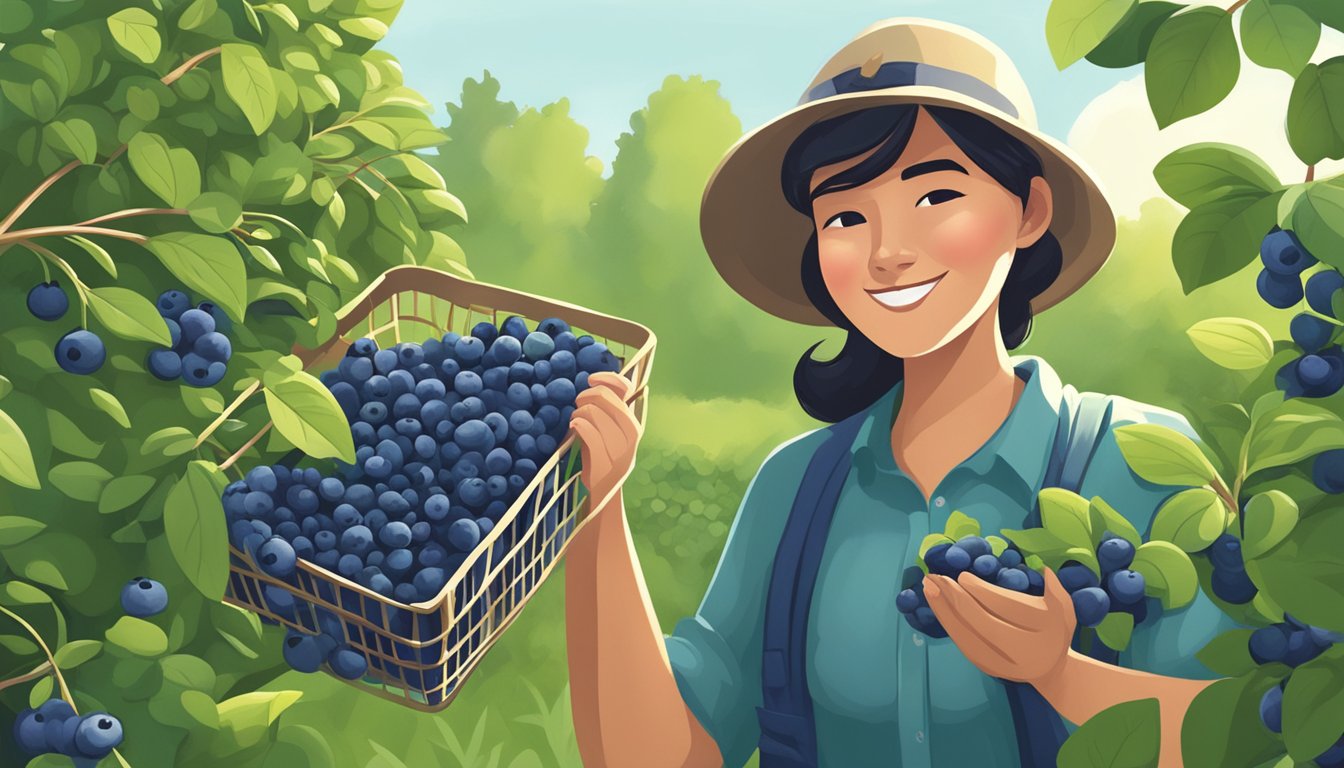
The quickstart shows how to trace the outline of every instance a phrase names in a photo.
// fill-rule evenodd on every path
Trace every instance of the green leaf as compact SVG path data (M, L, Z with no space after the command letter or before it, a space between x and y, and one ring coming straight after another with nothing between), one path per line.
M1087 60L1095 65L1110 68L1126 68L1143 62L1146 58L1153 38L1160 26L1177 11L1185 7L1181 4L1156 0L1147 0L1135 4L1103 42L1086 55Z
M1232 90L1239 76L1241 57L1234 33L1231 15L1221 8L1193 7L1167 20L1156 32L1149 48L1145 69L1145 86L1153 114L1160 128L1165 128L1182 119L1204 112L1221 102Z
M221 600L225 591L229 573L226 523L220 501L225 481L217 466L205 461L191 461L185 474L168 494L164 511L164 531L174 558L191 583L209 600Z
M0 374L0 399L2 399L13 390L13 383L6 377Z
M1297 76L1289 98L1286 126L1289 143L1295 154L1307 165L1314 165L1326 158L1339 159L1344 156L1344 57L1335 57L1318 64L1307 64Z
M1038 554L1043 556L1048 552L1062 552L1068 549L1070 545L1051 532L1043 528L1034 528L1030 529L1002 529L999 534L1012 542L1017 548L1025 554Z
M1274 172L1256 154L1237 146L1223 143L1203 142L1182 147L1164 157L1154 169L1154 177L1165 193L1174 200L1191 209L1237 196L1260 198L1278 189L1280 183Z
M1067 544L1072 546L1089 548L1093 546L1088 501L1075 493L1061 488L1043 488L1039 493L1038 499L1043 527Z
M1249 639L1254 630L1250 629L1235 629L1224 632L1216 637L1195 654L1197 659L1213 673L1223 676L1237 676L1245 674L1253 670L1258 666L1249 653Z
M95 640L73 640L54 651L54 657L58 668L65 670L73 669L98 656L102 652L103 642Z
M1207 458L1190 438L1176 430L1162 425L1141 423L1121 426L1114 430L1118 446L1130 468L1141 477L1155 484L1196 486L1211 485L1218 475Z
M1328 26L1344 32L1344 5L1340 5L1336 0L1284 0L1291 4L1303 9L1313 18Z
M243 112L256 135L261 136L274 120L278 101L278 92L269 67L260 51L251 45L236 43L226 43L221 46L222 69L225 91L230 98Z
M218 729L220 724L218 710L213 698L204 692L193 690L185 690L180 693L180 701L183 708L191 717L204 726L213 730Z
M1113 612L1108 614L1096 628L1098 638L1106 645L1114 650L1121 651L1127 647L1134 628L1134 618L1131 614L1122 612Z
M1148 698L1118 704L1103 710L1082 724L1064 743L1058 755L1058 765L1073 768L1154 768L1158 765L1160 726L1158 699Z
M1053 0L1049 5L1046 18L1046 37L1051 54L1058 69L1063 70L1094 49L1112 32L1136 3L1136 0Z
M188 430L182 427L166 427L151 434L145 438L140 448L141 455L147 456L153 453L160 453L166 456L176 456L185 453L194 447L196 436Z
M10 514L0 518L0 547L10 547L23 543L47 528L45 523L31 519Z
M123 428L130 428L130 422L124 409L119 400L109 392L98 388L89 389L90 397L94 405L108 415Z
M242 223L242 208L240 203L231 196L221 192L204 192L190 203L187 207L190 219L207 232L218 234L226 233Z
M0 476L17 485L31 489L40 489L41 485L38 478L30 446L23 431L8 414L0 409Z
M48 144L56 149L61 150L86 164L92 163L96 160L97 150L97 138L93 126L85 120L76 118L50 122L44 128L44 136Z
M921 566L924 566L922 561L927 550L936 545L943 543L951 544L955 541L948 536L940 533L931 533L924 537L919 548L919 557L921 561Z
M1151 538L1172 543L1187 553L1198 552L1210 546L1226 529L1226 506L1219 495L1208 488L1194 488L1179 492L1164 502L1155 515L1152 525Z
M1247 561L1248 571L1253 567L1256 573L1252 574L1258 586L1272 595L1282 608L1303 622L1344 633L1344 554L1339 545L1344 539L1344 514L1314 514L1301 519L1285 539L1260 557Z
M221 727L231 730L238 747L246 747L260 742L267 732L270 726L283 712L300 699L302 695L301 691L287 690L245 693L218 703L217 707Z
M1187 330L1187 334L1200 352L1214 363L1231 370L1251 370L1261 368L1269 362L1273 355L1273 341L1263 327L1253 321L1235 317L1217 317L1199 321Z
M147 64L153 63L159 56L161 48L161 40L157 27L157 19L146 10L138 8L129 8L117 12L108 18L107 25L116 44L140 62Z
M1248 58L1260 66L1281 70L1292 76L1298 75L1308 62L1316 48L1321 35L1321 24L1301 9L1290 4L1273 0L1251 0L1243 9L1241 19L1241 42Z
M1334 646L1316 658L1297 667L1289 678L1283 696L1283 737L1289 753L1294 759L1305 762L1311 760L1328 749L1339 739L1344 721L1344 647Z
M104 248L96 243L82 236L74 235L64 238L68 241L77 245L90 255L97 264L112 277L117 277L118 273L115 262Z
M217 0L197 0L185 9L178 20L178 26L184 30L192 30L204 25L215 15L218 10Z
M1221 680L1212 683L1197 695L1188 710L1181 729L1182 761L1186 768L1226 768L1230 766L1253 766L1268 758L1282 754L1282 742L1264 727L1259 718L1259 703L1265 690L1279 682L1257 672L1240 677Z
M3 648L15 656L26 656L35 655L40 652L39 647L33 641L26 637L6 634L7 635L0 635L0 648Z
M1315 182L1296 188L1283 201L1289 212L1283 225L1294 232L1307 250L1318 257L1321 261L1337 269L1344 268L1344 188L1334 184Z
M171 232L150 238L145 245L169 270L189 288L212 299L235 321L243 320L246 306L246 269L241 256L231 242L222 237L190 232Z
M963 513L958 510L954 510L950 514L944 530L945 534L955 541L966 536L976 536L980 534L980 526L978 521Z
M1245 505L1243 516L1244 531L1242 546L1243 557L1247 559L1257 558L1282 542L1297 524L1299 517L1298 504L1283 491L1272 489L1253 496Z
M180 390L182 401L189 413L199 418L210 418L221 413L225 406L222 395L213 388L203 388L181 385Z
M166 634L158 626L142 619L123 615L105 634L105 639L110 643L135 655L146 657L156 657L166 652L168 646Z
M1305 402L1300 397L1278 403L1264 413L1262 418L1256 420L1249 439L1247 477L1265 469L1294 464L1310 456L1329 450L1344 448L1344 423L1338 415L1325 408Z
M349 423L329 390L310 374L298 372L287 375L264 388L267 408L277 430L296 447L315 458L339 458L347 462L354 462L354 448Z
M1104 522L1102 533L1109 531L1127 541L1137 549L1142 544L1142 537L1130 521L1119 513L1099 496L1095 496L1090 499L1090 510L1098 510ZM1096 533L1094 525L1094 538Z
M143 498L155 484L155 478L148 475L128 475L114 478L104 488L99 499L99 513L108 514L122 510Z
M214 688L216 680L216 673L209 663L198 657L186 654L175 654L161 659L159 663L162 669L164 679L185 688L208 692Z
M86 293L89 311L109 332L126 339L154 342L168 348L172 342L170 332L163 318L152 303L132 290L118 287L90 288Z
M171 147L163 137L152 133L142 132L132 136L127 145L127 153L132 169L145 186L174 208L183 208L200 194L201 177L197 162L189 150L179 147Z
M1004 539L998 536L992 535L984 537L991 544L991 551L996 557L1002 554L1008 547L1008 542Z
M80 501L92 502L98 499L104 487L113 476L99 464L82 461L76 461L59 464L51 468L48 474L49 481L66 495Z
M9 605L33 605L51 603L51 598L45 592L29 584L17 581L9 581L0 586L0 590L3 594L0 600Z
M48 675L41 678L35 682L33 687L30 691L29 700L30 707L34 708L38 707L45 701L52 698L53 686L54 688L53 676Z
M64 591L68 590L69 586L58 565L48 560L33 558L21 567L15 568L27 579Z
M368 17L354 18L343 19L338 22L338 26L345 31L362 38L374 41L382 39L388 32L388 26L377 19Z
M1136 553L1131 569L1143 575L1146 583L1146 594L1159 598L1164 609L1169 610L1182 607L1194 599L1199 588L1198 575L1188 555L1173 544L1165 541L1150 541L1140 546Z
M1220 202L1206 204L1192 210L1182 219L1173 237L1172 258L1185 294L1233 275L1258 258L1259 245L1265 234L1276 223L1281 193L1277 192L1261 198L1244 195L1229 197Z

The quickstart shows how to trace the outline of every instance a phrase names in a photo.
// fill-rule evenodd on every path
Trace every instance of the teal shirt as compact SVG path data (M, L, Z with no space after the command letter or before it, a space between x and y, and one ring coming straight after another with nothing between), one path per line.
M916 564L919 544L928 533L942 531L953 509L979 520L985 534L1021 526L1043 482L1064 389L1053 369L1040 357L1020 356L1011 358L1026 387L1007 418L986 444L945 476L927 502L915 482L894 463L889 434L902 396L899 383L872 405L853 444L853 467L846 478L823 553L808 623L806 669L815 714L820 766L929 768L1018 766L1016 736L1003 684L979 671L948 638L933 640L915 632L894 605L905 569ZM782 444L768 456L746 491L712 581L696 614L681 620L664 640L678 686L690 710L716 741L728 768L744 765L760 740L755 708L761 704L761 647L766 592L776 548L806 465L826 434L818 429ZM1090 463L1079 493L1084 497L1101 496L1146 535L1157 507L1183 487L1154 485L1134 474L1125 462L1111 430L1129 423L1158 423L1176 428L1198 440L1186 419L1174 412L1113 395L1112 422ZM1173 676L1206 679L1216 677L1193 657L1213 636L1236 626L1201 592L1193 604L1141 624L1120 660L1123 666Z

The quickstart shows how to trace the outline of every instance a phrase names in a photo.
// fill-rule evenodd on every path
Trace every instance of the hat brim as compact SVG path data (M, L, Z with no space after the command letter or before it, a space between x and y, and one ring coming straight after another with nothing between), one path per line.
M803 248L815 229L812 220L791 207L783 195L780 172L785 153L801 132L814 123L857 110L882 105L918 103L960 109L987 118L1034 150L1042 162L1043 175L1052 188L1053 214L1049 230L1059 241L1064 258L1059 277L1030 303L1034 315L1040 313L1074 292L1102 267L1115 244L1116 224L1112 208L1092 175L1064 144L990 107L983 106L954 91L930 86L906 86L843 94L798 106L743 136L726 153L708 181L702 198L700 221L702 239L716 270L733 289L764 311L785 319L809 325L832 325L810 302L801 283L800 268Z

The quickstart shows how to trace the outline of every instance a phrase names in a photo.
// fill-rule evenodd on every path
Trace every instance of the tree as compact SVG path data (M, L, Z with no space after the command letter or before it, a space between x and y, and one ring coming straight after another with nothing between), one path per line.
M300 695L297 691L254 692L281 672L278 636L263 633L257 617L222 603L229 565L219 492L228 476L298 448L315 459L353 455L347 424L329 393L287 353L328 339L345 300L389 265L418 263L462 270L459 248L441 229L466 215L440 175L412 152L442 142L421 95L403 85L399 64L373 47L401 7L399 0L292 0L259 4L236 0L156 0L132 3L109 16L99 3L12 0L4 5L0 67L0 165L0 499L0 622L24 617L34 637L15 624L4 634L4 680L36 681L26 688L5 684L4 705L13 710L53 693L70 698L78 710L108 709L126 724L125 754L137 765L241 764L265 754L276 737L272 722ZM170 339L153 299L171 288L216 305L235 349L226 378L216 386L200 388L159 381L146 372L145 355ZM107 343L107 363L88 376L60 370L52 352L60 336L78 325L96 332ZM170 593L169 610L149 620L120 616L119 587L137 573L159 579ZM70 310L55 323L35 319L24 306L29 287L55 278L69 294ZM265 444L244 442L270 419L276 425ZM259 389L268 393L237 410L228 401ZM19 763L9 739L0 744L0 763ZM49 646L64 674L53 684Z

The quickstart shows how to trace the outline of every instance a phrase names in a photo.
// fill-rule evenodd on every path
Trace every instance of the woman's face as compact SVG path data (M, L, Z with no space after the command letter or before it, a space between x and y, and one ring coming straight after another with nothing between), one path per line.
M972 163L922 107L903 155L885 173L862 186L825 193L814 200L813 210L822 276L832 297L858 330L889 354L903 358L920 357L955 339L991 309L996 323L998 300L1016 250L1034 244L1048 229L1052 207L1049 187L1041 176L1033 179L1028 205ZM872 151L816 170L811 181L810 190L835 174L864 160Z

